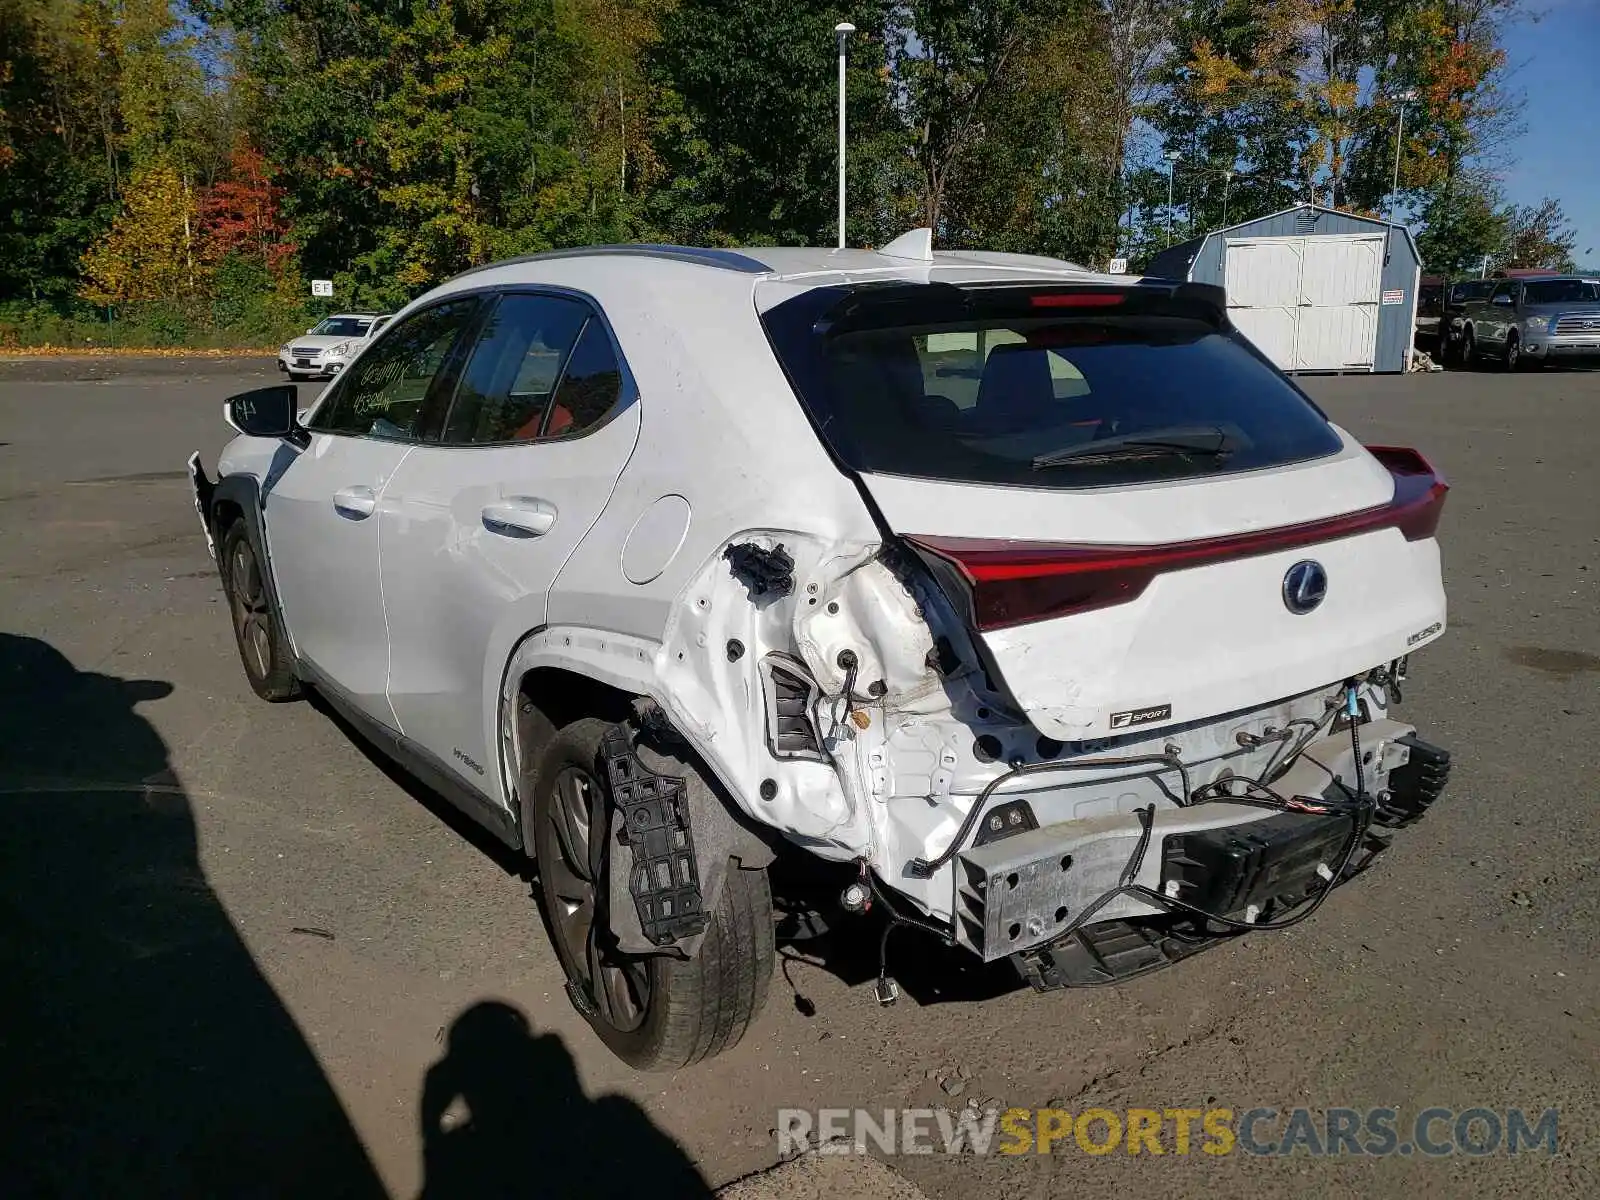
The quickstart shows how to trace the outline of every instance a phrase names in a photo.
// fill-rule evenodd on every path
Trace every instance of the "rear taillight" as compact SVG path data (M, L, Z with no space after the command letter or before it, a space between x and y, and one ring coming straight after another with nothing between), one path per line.
M1394 496L1387 507L1394 515L1394 523L1409 541L1432 537L1437 528L1449 486L1443 477L1419 451L1413 448L1369 446L1368 451L1389 470L1395 481Z
M958 603L964 603L969 618L979 630L990 630L1122 604L1138 598L1158 574L1292 549L1393 527L1410 541L1434 536L1449 485L1418 451L1378 446L1370 451L1389 470L1395 482L1392 500L1379 507L1298 524L1194 541L1147 546L1086 545L912 535L907 537Z

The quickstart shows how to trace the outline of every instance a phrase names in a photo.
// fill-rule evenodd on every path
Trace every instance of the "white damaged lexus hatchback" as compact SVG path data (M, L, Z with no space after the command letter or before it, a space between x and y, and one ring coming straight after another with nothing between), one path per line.
M777 905L815 924L862 919L882 929L878 1000L893 1001L895 949L930 936L1046 990L1126 980L1238 935L1303 921L1427 810L1445 786L1450 758L1396 713L1409 657L1445 629L1437 530L1447 485L1416 450L1359 445L1230 327L1221 290L1168 280L1098 275L1054 259L929 249L925 230L878 250L592 247L492 265L454 278L402 310L301 419L292 385L235 396L215 481L191 458L198 510L217 557L248 682L272 701L314 688L386 752L536 863L544 915L574 1003L618 1056L639 1067L676 1067L728 1049L758 1016L774 963L774 878L807 880Z

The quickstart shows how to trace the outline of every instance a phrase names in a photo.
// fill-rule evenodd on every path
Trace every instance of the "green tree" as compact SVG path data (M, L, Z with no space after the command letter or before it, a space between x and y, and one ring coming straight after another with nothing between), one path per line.
M1136 235L1136 259L1165 244L1169 219L1176 239L1222 224L1277 212L1305 196L1301 176L1315 137L1298 102L1302 56L1297 29L1279 10L1244 0L1199 0L1189 3L1175 23L1171 55L1163 71L1165 90L1147 112L1160 141L1158 154L1146 159L1133 175L1134 199L1146 217ZM1171 178L1175 212L1167 212L1168 173ZM1163 157L1170 152L1179 156L1170 165Z
M1457 178L1449 194L1441 189L1430 193L1419 215L1423 228L1417 239L1425 270L1443 275L1476 274L1484 262L1499 254L1506 235L1507 219L1505 210L1500 207L1498 190L1492 180L1479 173Z
M19 295L31 301L64 301L75 292L78 260L85 246L109 224L113 214L114 147L101 141L94 57L80 30L80 12L38 0L0 0L0 300Z
M851 240L876 241L895 227L898 137L890 110L884 48L889 6L878 2L847 8L814 0L684 0L661 21L661 37L647 58L659 96L654 132L663 175L648 204L647 214L669 239L688 242L831 243L836 219L836 46L832 26L847 17L859 28L851 40L847 91L851 131Z

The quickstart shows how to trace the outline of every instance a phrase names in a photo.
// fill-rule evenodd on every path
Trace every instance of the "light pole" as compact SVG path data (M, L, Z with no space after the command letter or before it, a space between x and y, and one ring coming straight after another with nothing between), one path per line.
M1228 223L1229 199L1229 193L1231 186L1231 181L1234 177L1235 173L1232 169L1224 170L1224 178L1225 182L1224 191L1224 207L1222 223L1225 228Z
M841 22L835 26L838 51L838 248L846 247L846 94L847 37L856 31L856 27L848 22Z
M1394 203L1398 188L1398 180L1400 167L1405 109L1406 103L1416 98L1416 93L1413 89L1399 92L1395 97L1400 103L1395 144L1395 157L1389 209L1392 218L1394 214Z
M1167 223L1168 245L1172 244L1173 236L1174 181L1175 171L1175 165L1181 156L1180 151L1170 150L1165 155L1169 163L1169 190L1167 210Z

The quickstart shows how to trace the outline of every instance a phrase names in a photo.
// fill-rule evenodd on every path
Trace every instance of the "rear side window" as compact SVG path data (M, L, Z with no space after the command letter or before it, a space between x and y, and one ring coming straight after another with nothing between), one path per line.
M597 317L590 317L573 350L554 396L545 436L557 436L582 432L599 422L619 400L622 382L621 369L607 331Z
M871 294L843 301L841 321L787 308L807 302L807 295L772 309L765 317L773 343L827 441L846 464L860 470L945 480L1054 489L1086 488L1264 468L1332 454L1342 445L1324 417L1275 369L1238 338L1204 318L1198 306L1162 303L1161 296L1117 298L1102 308L1061 299L1063 292L1013 289L960 295L960 289L928 284L926 300L900 295L891 303L873 304Z
M466 368L445 425L444 441L448 444L501 444L574 434L587 429L607 414L619 395L620 370L604 326L585 303L560 296L514 294L503 297L485 322Z

